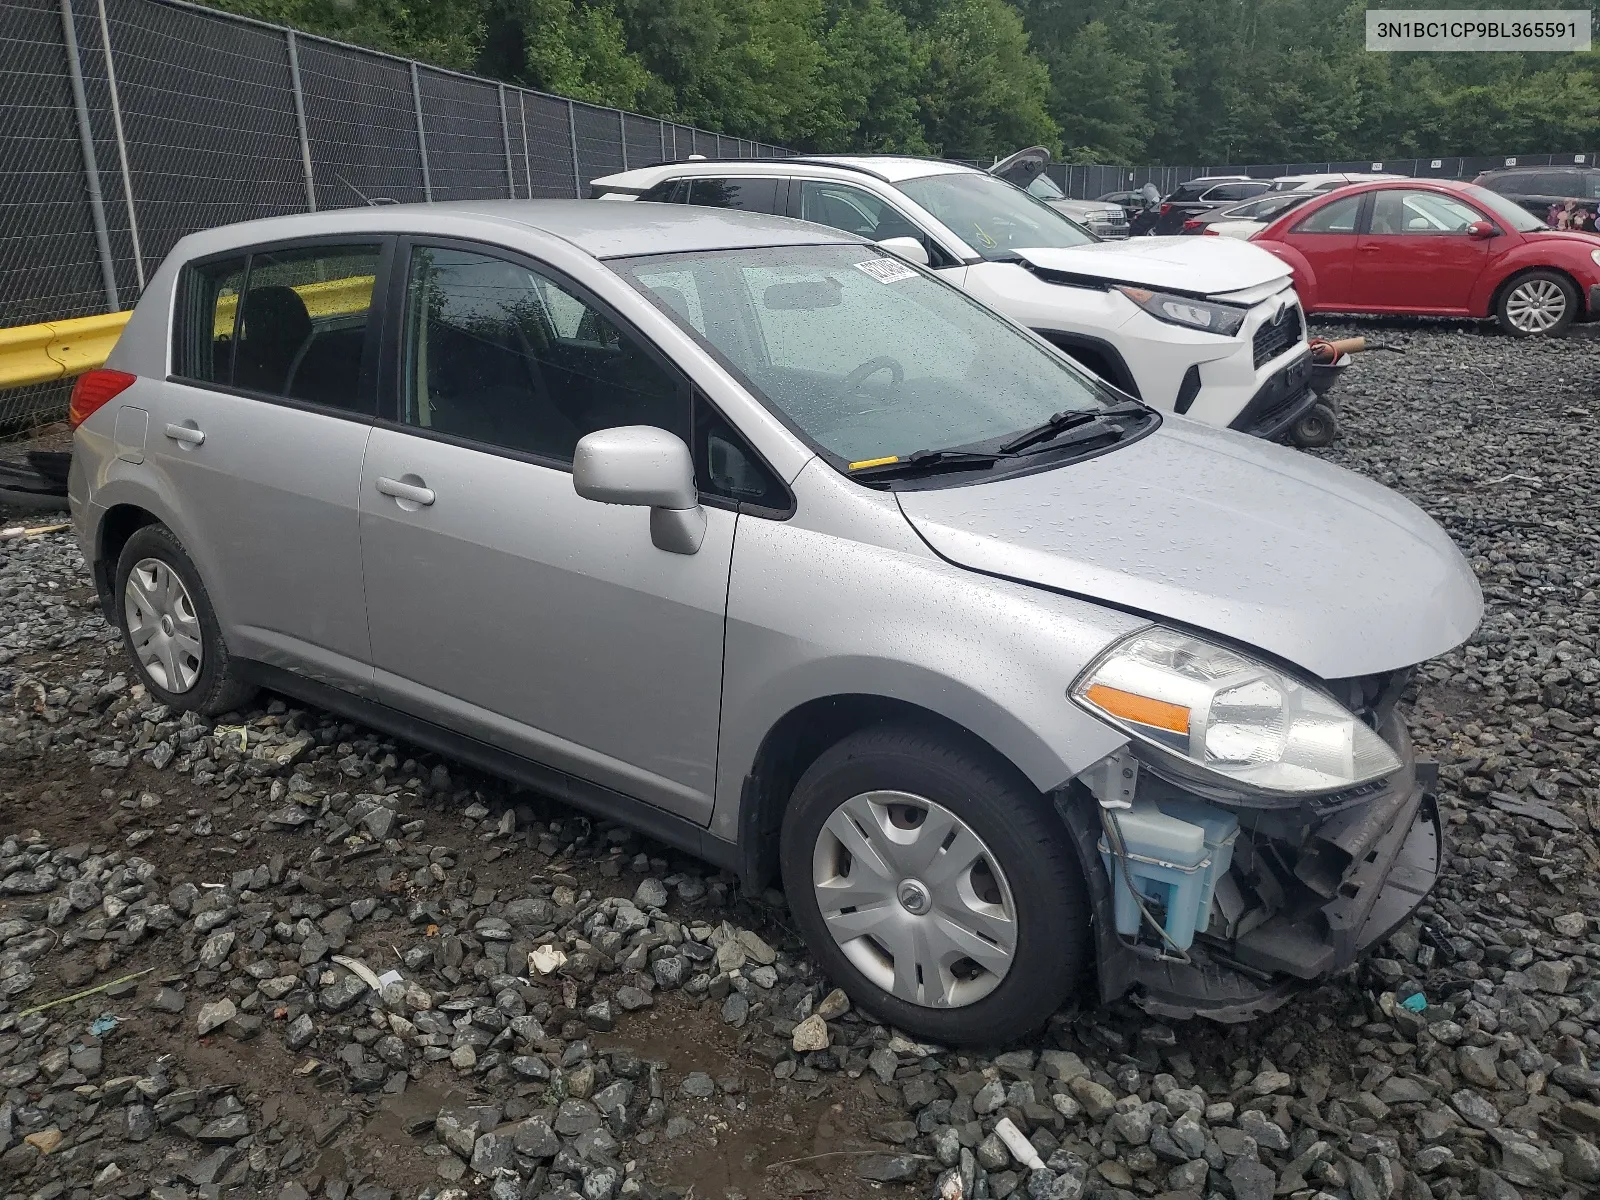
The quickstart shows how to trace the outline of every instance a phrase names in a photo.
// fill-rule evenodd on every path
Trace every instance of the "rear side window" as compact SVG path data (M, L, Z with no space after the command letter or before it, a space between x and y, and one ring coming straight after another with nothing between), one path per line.
M308 247L252 253L247 259L223 260L186 268L176 342L176 373L185 378L347 411L363 410L360 374L381 250L377 245Z
M668 179L648 189L638 196L636 202L660 202L683 203L687 181L680 179Z
M1345 198L1326 205L1311 214L1294 227L1294 233L1354 234L1362 200L1360 195Z
M174 375L203 383L232 384L233 352L240 297L243 290L248 260L245 255L185 267L183 276L175 330Z
M689 203L701 206L741 209L771 214L776 212L777 182L774 178L697 178L690 182Z

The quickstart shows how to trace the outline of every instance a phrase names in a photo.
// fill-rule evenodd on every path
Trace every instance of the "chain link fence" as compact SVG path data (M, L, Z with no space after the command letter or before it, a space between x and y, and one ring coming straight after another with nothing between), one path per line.
M150 273L181 237L194 230L271 215L359 205L379 198L398 202L498 198L572 198L587 195L591 178L697 152L710 157L768 157L786 153L780 148L467 76L174 0L0 0L0 328L132 308ZM0 431L53 418L65 410L66 385L52 384L0 392Z

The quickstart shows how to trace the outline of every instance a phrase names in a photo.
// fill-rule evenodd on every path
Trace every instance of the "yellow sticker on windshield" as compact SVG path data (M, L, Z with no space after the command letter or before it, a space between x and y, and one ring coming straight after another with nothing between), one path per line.
M855 268L881 283L888 284L916 276L917 272L910 266L896 259L885 257L854 264Z

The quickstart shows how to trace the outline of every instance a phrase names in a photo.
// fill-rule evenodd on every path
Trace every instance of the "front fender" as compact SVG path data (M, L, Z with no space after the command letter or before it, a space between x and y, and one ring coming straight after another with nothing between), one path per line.
M730 581L716 799L710 833L732 841L738 837L740 789L766 736L786 714L811 701L849 695L879 697L917 706L969 730L1013 763L1040 791L1052 790L1125 743L1126 738L1077 707L1066 696L1071 683L1111 642L1148 624L1143 618L952 565L920 547L891 549L778 522L741 518Z
M1284 261L1290 268L1294 288L1300 299L1303 311L1315 311L1317 303L1316 274L1302 253L1286 243L1251 238L1252 243L1259 246Z

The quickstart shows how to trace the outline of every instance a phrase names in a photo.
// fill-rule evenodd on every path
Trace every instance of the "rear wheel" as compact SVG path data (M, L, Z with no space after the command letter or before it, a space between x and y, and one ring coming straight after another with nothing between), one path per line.
M999 1044L1039 1028L1080 980L1087 952L1090 904L1059 817L1019 773L974 739L902 726L883 726L853 734L822 754L799 781L785 816L781 846L784 885L799 926L830 976L867 1009L908 1032L948 1044Z
M1578 306L1577 291L1570 279L1560 273L1540 270L1527 272L1512 279L1503 289L1497 305L1497 320L1502 329L1513 336L1523 337L1552 335L1564 331L1575 319Z
M1338 437L1340 428L1337 416L1331 407L1322 403L1314 405L1296 421L1289 431L1290 441L1298 448L1304 449L1325 447L1332 444Z
M175 536L164 525L152 524L137 529L124 545L116 565L115 592L122 617L125 646L142 683L154 698L174 709L214 716L237 708L257 692L254 687L240 680L222 637L216 615L198 573Z

